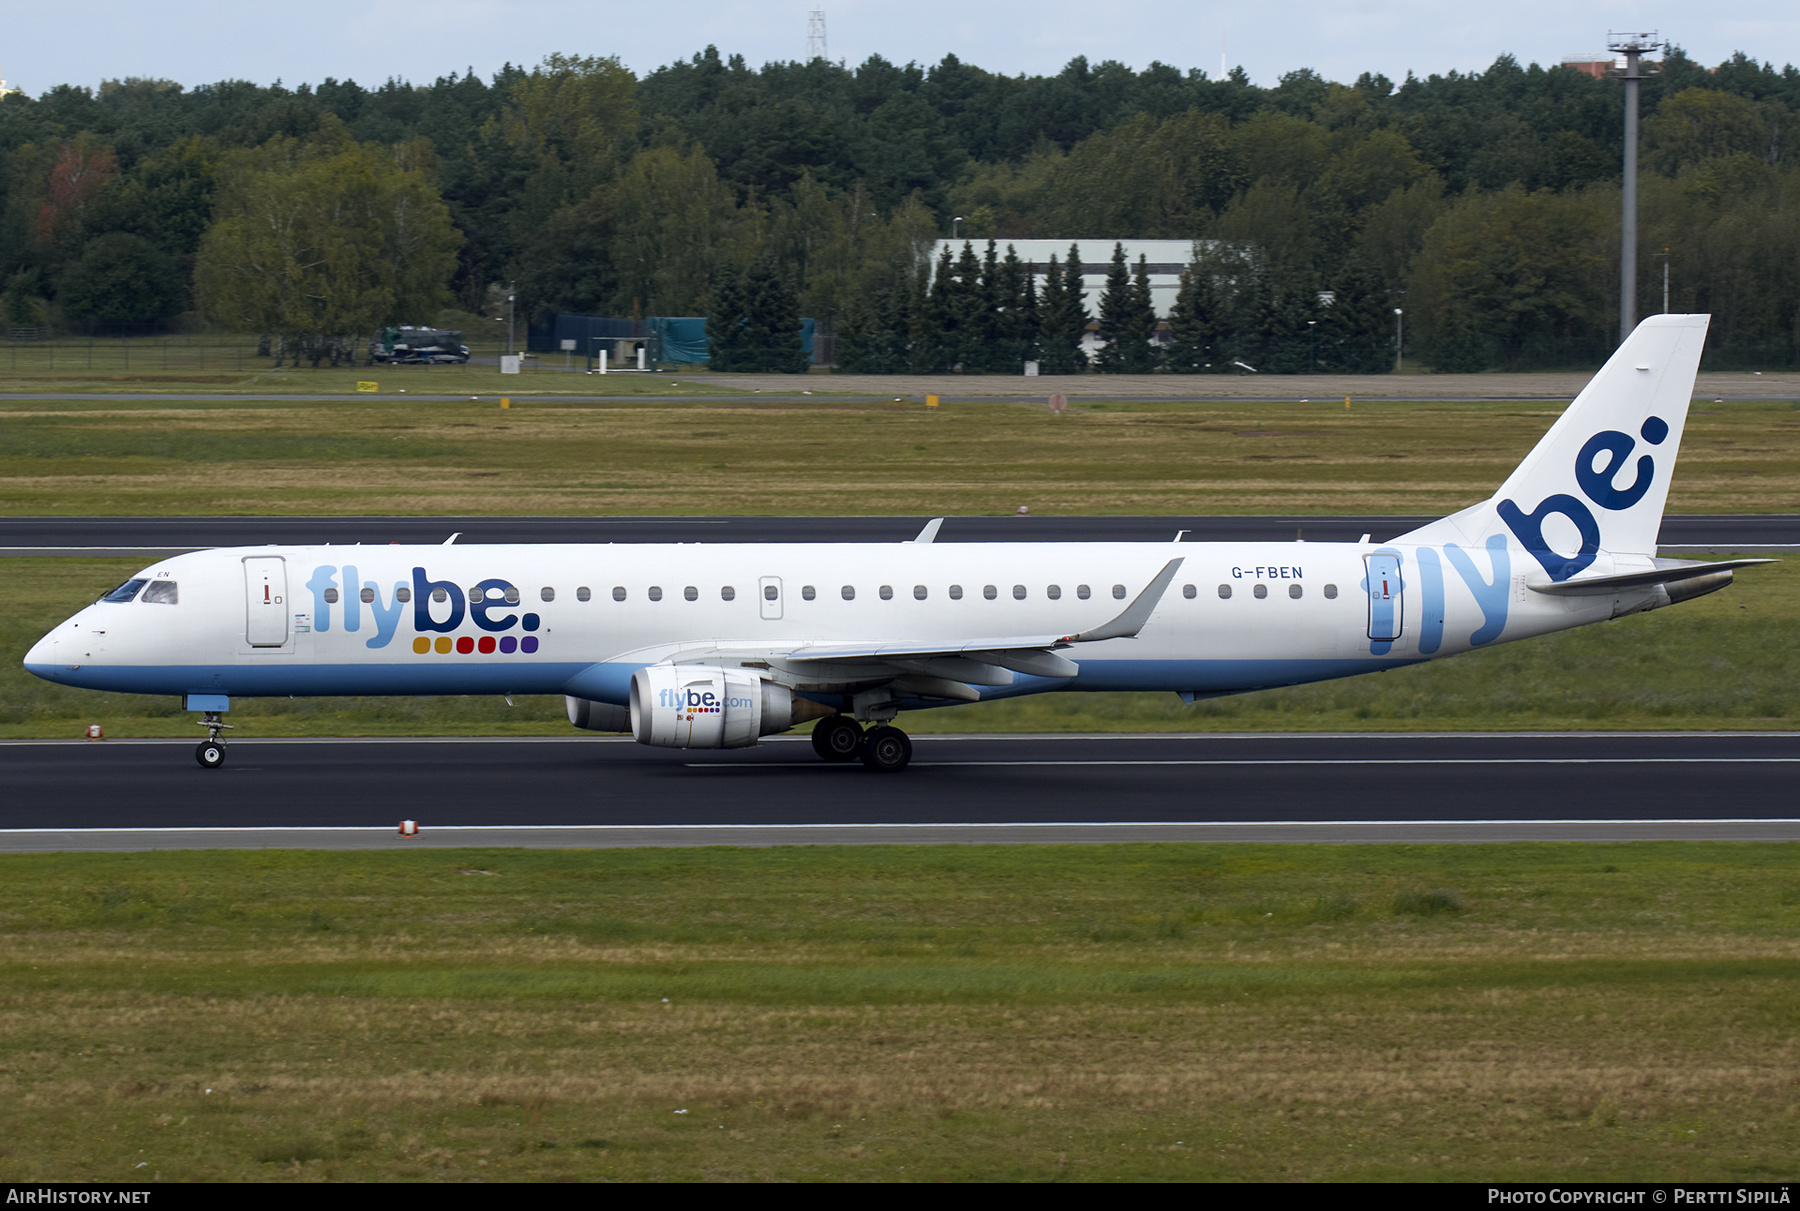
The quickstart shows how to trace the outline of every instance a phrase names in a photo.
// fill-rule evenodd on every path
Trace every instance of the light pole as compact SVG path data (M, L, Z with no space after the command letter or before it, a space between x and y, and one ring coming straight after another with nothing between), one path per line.
M514 352L514 306L516 295L516 282L509 284L507 327L508 325L507 344L507 353L510 357Z
M1622 344L1636 326L1636 273L1639 86L1642 78L1640 57L1660 49L1656 30L1649 33L1609 34L1609 51L1625 56L1626 64L1621 75L1625 84L1625 105L1620 286L1620 340Z
M1316 338L1317 320L1309 320L1308 323L1311 346L1311 359L1314 370L1317 371L1318 364L1316 342Z
M957 216L953 218L953 241L959 238L959 223L964 220L963 216Z
M1402 367L1403 345L1403 308L1396 307L1392 310L1396 318L1396 351L1395 372L1400 374Z

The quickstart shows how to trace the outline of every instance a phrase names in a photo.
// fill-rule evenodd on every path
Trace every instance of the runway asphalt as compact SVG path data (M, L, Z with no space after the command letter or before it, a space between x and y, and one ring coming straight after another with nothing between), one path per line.
M650 749L622 739L238 740L222 770L201 770L187 741L0 742L0 851L244 847L743 845L1171 840L1356 842L1613 841L1661 838L1800 841L1800 733L1559 734L915 737L914 765L898 776L820 762L804 739L779 739L754 749L723 752ZM421 836L403 841L396 830L401 819L417 820Z
M0 555L140 555L147 558L207 547L264 544L439 543L459 532L458 543L640 542L898 542L915 536L928 517L2 517ZM937 538L941 542L1044 541L1163 541L1186 529L1188 541L1290 541L1298 537L1314 541L1355 541L1365 532L1382 542L1434 519L1426 516L1010 516L949 517ZM1800 514L1737 515L1673 515L1664 518L1659 541L1666 550L1782 551L1800 549Z

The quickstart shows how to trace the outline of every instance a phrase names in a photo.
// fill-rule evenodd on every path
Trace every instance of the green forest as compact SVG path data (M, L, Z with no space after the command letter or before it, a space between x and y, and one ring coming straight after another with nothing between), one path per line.
M1407 359L1445 371L1581 366L1605 355L1616 341L1623 83L1501 57L1482 73L1334 82L1298 69L1271 88L1155 63L1142 70L1078 57L1053 76L1003 76L946 56L939 64L780 62L757 68L711 49L638 77L613 58L552 55L537 66L367 87L336 79L298 87L129 79L0 98L0 281L8 335L210 329L354 346L386 323L429 323L442 308L503 315L509 290L525 315L708 316L716 362L741 369L803 369L788 318L811 315L834 334L840 370L1015 372L1030 358L1053 370L1209 372L1246 359L1264 369L1378 372L1393 366L1393 307L1405 308ZM1671 49L1643 90L1640 314L1669 309L1712 312L1711 368L1780 368L1800 361L1800 75L1741 55L1710 69ZM1029 276L1006 246L1017 239L1191 238L1196 252L1164 343L1152 347L1140 271L1123 261ZM1072 286L1075 269L1111 273L1106 299L1090 315ZM1108 343L1092 366L1077 344L1090 320ZM933 244L954 232L969 244L933 263Z

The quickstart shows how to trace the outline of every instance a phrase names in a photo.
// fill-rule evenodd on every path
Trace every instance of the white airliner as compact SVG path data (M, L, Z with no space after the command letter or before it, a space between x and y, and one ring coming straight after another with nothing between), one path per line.
M1643 321L1492 498L1386 543L933 543L939 520L908 543L273 547L215 549L173 557L147 568L46 635L26 656L26 668L49 681L101 690L180 695L209 731L196 756L209 769L223 763L222 718L233 696L562 694L574 727L630 733L646 745L739 748L816 718L812 741L820 757L896 772L909 763L912 744L892 723L899 712L1051 691L1176 691L1185 701L1383 670L1662 607L1723 588L1748 560L1706 563L1656 558L1656 539L1710 317L1668 314Z

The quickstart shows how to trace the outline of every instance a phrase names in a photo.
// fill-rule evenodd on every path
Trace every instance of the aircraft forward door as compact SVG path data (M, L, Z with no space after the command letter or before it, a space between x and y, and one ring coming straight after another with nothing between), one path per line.
M763 620L781 620L783 616L782 582L780 577L761 577L759 581L758 593L761 616Z
M247 618L246 638L251 647L270 648L286 646L289 636L289 612L285 600L287 590L285 560L278 556L247 557L243 561L245 579Z
M1373 554L1366 557L1369 609L1368 635L1372 641L1391 642L1401 638L1404 621L1403 584L1400 573L1400 556L1387 554Z

